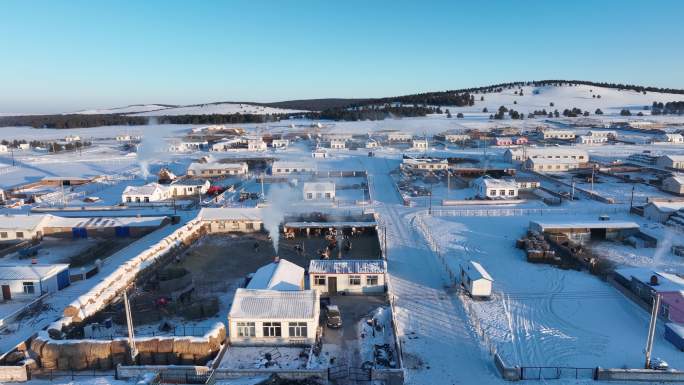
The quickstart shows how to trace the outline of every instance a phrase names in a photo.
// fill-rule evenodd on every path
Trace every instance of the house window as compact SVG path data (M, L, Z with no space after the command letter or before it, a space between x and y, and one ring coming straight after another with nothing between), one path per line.
M35 294L35 287L34 282L23 282L23 290L24 294Z
M352 285L361 285L361 277L358 275L350 275L349 278L349 284Z
M515 194L514 190L509 190L509 196L514 196Z
M24 238L24 233L22 232L16 232L16 238L20 239Z
M282 333L281 332L281 323L279 322L265 322L261 325L263 326L263 336L266 337L281 337Z
M325 197L329 199L331 198L331 193L325 193Z
M314 278L314 285L317 285L322 286L326 285L326 277L323 275L315 275Z
M496 190L492 189L491 191L490 189L490 196L496 196L497 194Z
M255 337L255 331L256 329L255 322L237 322L237 333L239 337Z
M505 196L506 194L506 190L503 190L503 189L499 191L499 195L501 196Z
M224 230L226 227L226 226L225 222L222 221L218 223L218 229Z
M378 276L376 275L370 275L366 277L366 284L369 285L378 285Z
M254 228L254 223L250 222L247 222L246 225L246 229L251 230L255 229Z
M126 197L126 202L130 202L128 203L132 202L132 198L129 196L130 197Z
M145 203L149 203L150 201L149 197L144 197L144 201Z
M8 233L6 232L0 232L0 238L8 238Z
M290 322L289 325L289 337L308 337L307 323L305 322Z
M311 193L307 193L307 199L313 199L313 194Z

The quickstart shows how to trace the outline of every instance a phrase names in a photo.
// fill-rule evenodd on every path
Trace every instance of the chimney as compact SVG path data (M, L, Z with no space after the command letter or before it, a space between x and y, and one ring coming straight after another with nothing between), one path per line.
M277 263L275 264L279 263L279 256L275 256L274 259L274 263Z

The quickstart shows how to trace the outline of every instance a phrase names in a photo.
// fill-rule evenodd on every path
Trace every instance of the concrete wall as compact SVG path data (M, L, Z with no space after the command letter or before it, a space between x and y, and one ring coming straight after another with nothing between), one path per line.
M214 220L205 222L209 224L209 233L243 232L247 233L261 231L263 224L261 220Z
M505 380L512 381L517 381L521 380L521 372L520 368L516 366L514 367L508 367L498 353L494 353L494 362L495 366L499 372L499 373Z
M684 382L684 372L680 371L664 371L644 369L607 369L598 367L597 370L596 380L601 381L634 381L650 383L669 382Z
M314 274L316 273L310 275L310 287L321 294L328 293L328 279L331 277L337 277L337 291L353 294L377 294L385 292L385 276L383 273L365 274ZM359 275L361 280L361 285L350 285L349 278L352 275ZM316 285L314 276L326 276L326 285ZM368 285L366 282L368 276L378 276L378 281L377 285Z

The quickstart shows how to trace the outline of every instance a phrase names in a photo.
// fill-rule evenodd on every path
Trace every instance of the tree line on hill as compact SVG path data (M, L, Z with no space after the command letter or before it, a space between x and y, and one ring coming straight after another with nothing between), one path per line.
M684 114L684 101L676 101L663 103L654 101L651 107L651 115L680 115Z

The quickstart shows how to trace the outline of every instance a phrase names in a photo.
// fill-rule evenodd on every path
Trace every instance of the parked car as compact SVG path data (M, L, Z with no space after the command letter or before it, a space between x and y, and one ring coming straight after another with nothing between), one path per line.
M334 305L326 305L325 310L325 318L326 326L330 328L337 329L342 327L342 323L340 310L339 310L338 306Z

